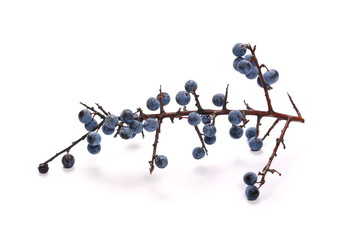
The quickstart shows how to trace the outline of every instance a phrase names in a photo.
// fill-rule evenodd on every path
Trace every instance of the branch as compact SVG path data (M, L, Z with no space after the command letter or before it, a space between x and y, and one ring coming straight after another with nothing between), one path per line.
M274 169L270 169L270 167L275 156L276 158L277 154L277 151L279 147L281 142L283 143L284 139L284 136L289 125L291 121L291 117L289 118L288 118L282 131L280 137L276 139L276 144L270 157L268 162L265 167L264 167L262 172L258 172L260 173L258 174L262 176L260 182L258 182L259 184L259 188L265 183L265 179L267 172L271 172L272 173L276 172L280 175L282 174L278 172L278 171Z
M277 124L280 120L278 117L273 124L269 129L262 139L263 141L268 135L269 137L269 135L272 130Z
M195 104L198 110L199 115L200 114L203 114L204 111L200 103L199 99L199 95L197 95L195 90L190 92L194 95L196 103L197 104Z
M297 113L298 116L301 117L301 114L293 101L290 95L288 94L290 93L287 93L290 101L291 101L291 102L293 106L293 107Z
M227 105L228 101L227 102L228 98L228 90L229 84L227 84L225 94L223 108L221 109L226 110L227 109Z
M204 140L202 136L202 134L199 129L198 126L194 126L195 129L198 135L202 145L202 147L205 151L208 156L208 151L204 142Z
M157 153L157 147L159 140L159 135L161 131L161 125L163 121L163 119L161 118L159 118L158 123L158 128L157 128L155 136L155 140L153 144L153 150L152 157L151 161L149 161L150 168L149 169L151 175L154 170L154 161L157 156L156 151Z
M101 113L94 109L94 107L90 107L87 105L81 102L79 103L88 109L92 111L97 115L103 119L106 117Z
M255 64L257 67L259 74L259 76L261 80L264 90L267 103L268 107L268 112L271 113L273 112L273 110L270 97L269 96L268 90L264 80L261 68L264 67L268 70L268 68L263 64L264 65L259 65L258 61L255 54L255 46L253 49L249 43L247 46L246 44L247 49L249 49L252 55L252 60Z
M70 150L80 142L86 138L89 133L89 131L78 139L73 142L72 143L71 145L57 153L52 157L43 163L40 164L46 164L52 161L57 157L63 153L65 153L63 152L69 153ZM94 131L100 128L103 124L105 120L102 121L102 122L98 124L95 128L90 131L93 131Z

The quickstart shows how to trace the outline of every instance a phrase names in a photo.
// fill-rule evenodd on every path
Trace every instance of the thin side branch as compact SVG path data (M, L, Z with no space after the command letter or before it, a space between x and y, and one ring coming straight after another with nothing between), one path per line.
M64 149L57 153L52 157L43 163L44 164L46 164L52 161L57 157L63 153L65 153L63 152L69 153L70 150L80 142L86 138L89 133L88 131L87 133L82 136L78 139L72 142L72 144ZM104 121L104 120L100 123L93 129L90 131L95 131L97 130L103 125Z
M202 146L202 147L205 151L208 156L208 151L205 144L204 140L202 136L202 134L199 129L198 126L194 126L195 129L201 142Z
M263 141L268 135L269 137L269 135L272 130L277 124L280 120L278 117L273 124L269 129L262 139Z
M290 93L287 93L290 101L292 104L292 105L296 112L299 117L301 117L301 113L300 112L296 106L294 102L289 94Z
M221 109L226 110L227 109L228 97L228 90L229 84L227 84L225 94L223 108Z
M154 170L154 161L157 156L156 151L157 153L157 147L159 140L159 135L161 131L161 125L163 121L163 119L161 118L159 118L158 123L158 128L157 128L155 136L155 140L153 144L153 150L152 157L151 161L149 161L150 168L149 169L151 175Z
M270 157L266 165L263 169L262 172L259 172L259 175L261 175L261 179L259 183L259 189L265 182L265 178L267 173L269 172L273 173L276 172L280 175L282 174L277 171L278 170L272 169L270 167L275 156L276 157L277 155L277 151L280 145L284 140L284 136L290 123L292 118L291 117L287 119L287 120L279 138L277 139L276 140L276 144Z

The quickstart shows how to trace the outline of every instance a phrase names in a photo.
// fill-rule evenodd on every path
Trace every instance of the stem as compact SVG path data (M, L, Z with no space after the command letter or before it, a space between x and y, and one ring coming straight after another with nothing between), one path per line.
M263 67L268 68L264 65L262 65L260 66L256 57L255 53L256 47L252 48L253 47L249 44L245 46L249 49L252 55L252 60L255 64L257 67L259 74L259 76L261 80L264 90L267 103L268 107L268 112L271 113L273 112L273 110L267 87L265 83L261 69Z
M227 84L225 95L224 100L224 104L222 109L225 110L227 109L227 105L228 101L227 102L228 96L228 90L229 84Z
M57 153L52 157L43 163L41 164L46 164L52 161L57 157L63 153L66 152L68 153L70 150L80 142L86 138L89 133L89 132L94 131L100 128L103 124L105 120L102 121L102 122L98 124L95 128L85 134L75 141L74 142L73 141L71 145Z
M273 124L269 129L262 139L263 141L268 135L269 137L269 135L271 131L277 124L280 120L278 117Z
M161 118L159 118L158 123L158 127L156 131L155 138L155 140L153 144L153 149L152 158L150 162L149 160L150 168L150 173L151 175L154 170L154 161L157 156L156 151L157 153L157 147L159 140L159 135L161 131L161 125L163 121L163 119Z
M202 145L202 147L205 151L208 156L208 151L205 144L204 140L202 136L202 134L199 129L198 126L194 126L195 129L198 135Z
M266 165L263 169L262 172L258 172L260 173L258 174L262 176L260 181L259 184L259 188L265 183L265 179L267 172L275 173L276 172L280 175L282 174L278 172L278 171L274 169L270 169L270 167L275 156L276 158L277 154L277 151L280 145L280 143L283 143L284 139L284 136L289 125L291 121L291 117L289 118L288 118L282 131L280 137L276 139L276 144L274 149Z
M196 103L195 106L197 107L198 111L199 114L203 114L203 110L204 111L200 103L199 99L199 95L196 94L196 91L195 91L190 92L194 95Z

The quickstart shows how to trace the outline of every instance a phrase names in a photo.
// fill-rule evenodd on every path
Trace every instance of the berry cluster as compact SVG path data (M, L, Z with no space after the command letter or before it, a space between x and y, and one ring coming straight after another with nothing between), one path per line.
M187 119L188 124L194 128L200 140L201 145L192 149L192 157L198 160L204 158L208 153L206 145L213 145L216 141L216 133L215 118L221 115L226 115L231 126L229 130L229 135L234 139L240 139L245 133L250 151L259 151L263 145L263 140L267 137L278 122L282 120L287 121L279 138L277 138L276 145L268 162L261 172L257 173L249 172L244 175L244 182L248 185L245 191L248 200L254 200L258 198L259 194L259 189L265 182L265 177L268 172L281 174L276 170L270 168L272 162L281 143L285 148L284 139L284 135L291 121L305 122L290 96L289 98L298 116L289 115L273 111L268 91L272 89L270 86L278 81L279 76L277 70L270 70L264 65L259 65L255 53L255 47L252 48L251 45L238 43L233 46L233 53L236 57L233 64L234 68L239 72L245 75L249 79L257 78L258 83L264 90L268 107L268 111L261 111L252 109L244 100L247 109L235 110L227 109L228 85L224 93L217 93L212 98L213 103L217 109L206 109L202 108L197 92L198 86L196 82L192 80L187 81L184 86L184 90L178 92L175 96L175 100L181 107L175 112L165 112L165 107L170 103L171 99L170 95L162 91L160 86L159 94L155 97L149 97L146 102L146 108L152 112L150 114L144 113L142 109L138 107L135 112L129 109L124 109L118 116L105 111L103 107L97 104L98 110L83 103L80 103L86 108L79 112L78 117L79 121L85 126L87 133L82 136L71 145L59 152L45 162L40 164L38 168L40 173L47 173L49 169L48 163L55 159L58 156L65 153L62 158L62 163L65 168L71 168L75 163L75 157L69 153L72 148L83 140L87 139L87 149L90 154L98 154L101 150L101 144L102 136L99 130L105 135L110 135L119 136L125 140L133 139L137 134L141 134L144 138L144 132L155 132L155 140L153 144L153 152L151 160L149 162L151 174L155 167L160 168L165 168L168 164L168 159L165 155L157 154L157 149L160 131L164 119L167 118L174 122L174 119ZM259 128L262 117L272 117L277 119L270 128L263 138L259 137ZM247 116L257 116L257 121L256 126L245 128L248 121ZM187 110L187 106L191 101L193 95L197 109L193 110ZM98 123L96 116L102 120ZM252 53L245 55L247 50ZM201 122L204 127L199 128ZM258 182L258 175L262 176ZM262 73L264 67L267 71ZM254 185L259 183L258 187Z

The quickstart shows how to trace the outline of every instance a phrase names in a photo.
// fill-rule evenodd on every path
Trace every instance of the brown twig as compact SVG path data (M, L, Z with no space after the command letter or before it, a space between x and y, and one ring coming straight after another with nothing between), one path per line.
M160 117L158 120L158 127L155 134L155 140L153 144L153 150L152 157L151 161L149 161L150 168L149 169L151 175L154 170L154 161L157 156L156 151L157 153L157 147L159 140L159 135L161 131L161 125L163 121L162 117L161 119Z
M271 113L273 112L273 110L270 97L269 96L268 89L265 82L262 72L262 67L265 67L268 71L268 69L264 64L260 65L259 64L257 58L255 54L256 47L254 45L253 49L252 46L249 44L246 45L246 46L250 51L251 52L254 64L256 65L259 73L259 76L261 80L264 90L267 103L268 107L268 112Z
M284 140L284 136L289 125L291 121L292 117L289 117L286 122L279 138L276 139L276 144L270 157L266 165L263 169L262 172L259 172L259 175L261 175L261 180L257 183L259 183L259 188L265 183L265 179L267 172L271 172L272 173L276 172L280 175L282 174L278 172L278 171L274 169L270 169L270 167L275 156L276 158L277 154L277 151L280 145L281 142L282 144Z
M227 84L225 94L223 108L221 109L226 110L227 109L228 97L228 90L229 84Z
M202 146L202 147L205 151L208 156L208 151L205 144L204 140L202 136L202 134L199 129L198 126L194 126L195 129L201 142Z
M296 106L294 102L289 94L290 93L287 93L290 101L291 102L293 107L297 113L298 116L301 117L301 113L300 112Z
M269 137L269 135L272 130L277 124L280 120L278 117L269 129L262 139L263 141L268 135Z
M43 163L41 164L46 164L52 161L57 157L63 153L65 153L63 152L69 153L70 150L80 142L86 138L89 133L89 131L78 139L72 142L72 144L64 149L57 153L52 157ZM102 126L105 120L104 120L100 123L93 129L90 131L96 131L98 129Z
M194 95L196 103L195 106L197 107L198 111L199 114L203 114L203 110L204 111L201 105L199 100L199 96L196 92L195 90L194 90L190 92Z

